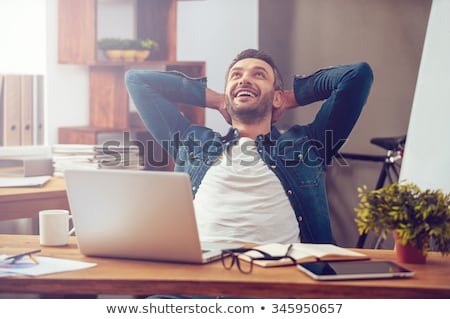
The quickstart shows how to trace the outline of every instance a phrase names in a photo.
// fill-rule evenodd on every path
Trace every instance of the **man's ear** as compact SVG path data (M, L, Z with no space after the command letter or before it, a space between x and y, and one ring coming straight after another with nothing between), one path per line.
M282 90L277 90L274 92L273 103L272 101L273 108L277 109L281 107L284 103L284 99L285 99L284 95L284 91Z

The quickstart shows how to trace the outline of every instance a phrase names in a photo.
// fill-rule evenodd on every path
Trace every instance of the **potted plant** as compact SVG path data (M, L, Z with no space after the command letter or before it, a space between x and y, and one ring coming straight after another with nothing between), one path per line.
M111 60L116 62L122 59L126 62L135 62L133 61L141 62L145 61L149 56L151 51L160 48L157 42L153 40L149 39L139 40L141 39L135 39L107 38L103 38L99 40L98 39L97 44L98 48L104 52L105 56Z
M118 38L103 38L99 40L98 39L97 44L98 48L104 52L105 56L109 58L112 61L116 61L116 62L120 60L122 56L122 51L124 47L124 44L122 39Z
M155 41L150 39L145 39L141 40L138 40L138 48L136 52L136 59L138 62L142 62L146 60L150 55L151 51L159 48L159 44Z
M159 48L159 44L155 41L150 39L142 39L144 40L140 40L140 45L142 49L147 50L152 50L157 49Z
M123 49L122 53L122 57L125 62L134 62L136 56L136 52L140 49L140 42L139 40L131 39L122 39L122 49Z
M399 261L409 263L425 263L427 254L431 249L430 243L443 255L448 255L450 250L450 193L446 194L439 190L432 190L428 189L423 191L416 185L412 183L394 183L388 186L375 190L368 191L366 186L358 189L360 203L355 210L357 214L355 219L360 235L371 231L385 239L388 233L392 233L395 240L395 247ZM417 257L409 255L403 256L403 248L417 251Z

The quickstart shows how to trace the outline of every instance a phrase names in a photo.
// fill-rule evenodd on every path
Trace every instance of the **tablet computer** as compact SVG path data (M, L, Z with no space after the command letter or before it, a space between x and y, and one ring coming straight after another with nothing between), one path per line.
M390 278L405 278L414 276L414 272L390 261L377 261L365 260L363 261L347 261L325 262L318 261L314 262L301 263L297 265L298 269L316 280L340 280L363 279Z

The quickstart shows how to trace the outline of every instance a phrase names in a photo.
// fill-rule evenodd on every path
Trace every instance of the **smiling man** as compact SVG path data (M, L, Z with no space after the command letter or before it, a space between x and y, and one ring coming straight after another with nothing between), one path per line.
M295 242L334 243L330 222L324 178L324 174L331 160L348 137L359 116L368 96L373 79L370 66L363 62L326 68L307 76L296 76L293 81L293 89L284 90L281 76L271 56L260 50L248 49L238 54L227 71L224 94L208 89L206 79L190 79L181 73L131 70L125 75L127 87L143 121L153 136L175 160L175 170L188 173L191 178L197 220L201 241L224 241L266 243L290 243ZM175 108L177 102L218 110L231 125L229 132L224 136L207 127L193 125ZM324 100L313 122L307 125L295 125L281 133L273 124L289 109L308 104Z

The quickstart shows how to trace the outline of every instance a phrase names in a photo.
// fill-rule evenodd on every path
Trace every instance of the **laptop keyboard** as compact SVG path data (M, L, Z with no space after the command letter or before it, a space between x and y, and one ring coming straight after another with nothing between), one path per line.
M222 243L208 242L202 242L201 245L202 252L208 252L213 250L218 251L216 250L220 251L226 249L228 249L239 248L243 246L239 244Z

